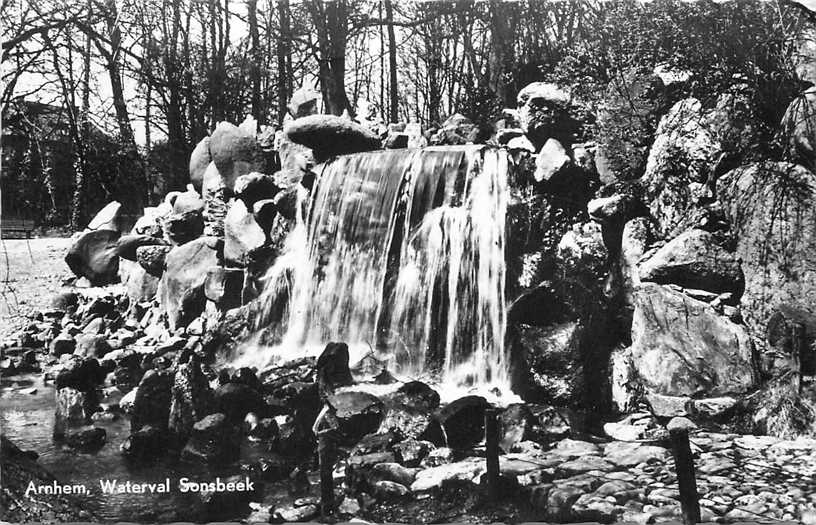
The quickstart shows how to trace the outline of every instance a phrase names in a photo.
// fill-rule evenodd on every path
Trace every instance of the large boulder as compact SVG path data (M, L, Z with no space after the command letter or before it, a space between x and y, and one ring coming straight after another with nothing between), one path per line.
M647 203L662 235L668 235L688 219L690 210L703 204L711 197L711 188L707 183L716 161L723 148L713 132L704 125L704 111L699 100L690 98L677 102L661 120L648 156L645 172L641 178Z
M252 213L248 211L244 201L235 199L230 203L229 208L224 220L224 231L225 235L224 250L224 258L227 264L240 267L246 267L256 259L258 252L264 248L266 241L266 234L256 221Z
M745 290L741 303L743 317L755 335L763 334L768 320L780 305L786 304L812 314L816 313L816 269L812 263L816 258L816 207L813 202L816 191L816 176L803 167L787 163L766 162L753 164L731 171L718 182L719 197L730 220L732 232L736 239L735 255L742 260L742 269L745 275Z
M182 459L192 462L199 462L209 464L218 464L236 460L239 456L240 450L240 435L237 429L223 413L216 413L205 417L193 425L190 439L182 451Z
M517 95L518 113L521 128L538 151L549 138L553 138L566 145L574 143L580 128L580 123L571 115L572 109L572 102L570 93L554 84L542 82L534 82L522 89Z
M639 276L641 281L651 281L663 284L676 284L685 288L699 289L719 293L731 292L737 297L741 296L744 286L744 280L739 261L736 256L722 248L712 234L703 230L693 229L681 234L656 251L649 259L639 265Z
M326 160L332 156L353 153L375 150L380 148L380 138L362 126L348 119L332 115L311 115L296 119L288 124L285 128L285 133L291 141L311 148L317 162Z
M455 449L470 449L484 439L484 414L489 405L482 396L469 395L458 399L446 405L434 412L431 423L420 438L441 446L445 446Z
M131 432L135 432L148 425L163 430L167 430L171 400L171 389L175 378L171 371L154 369L146 372L142 378L136 390L132 411L131 424Z
M382 401L374 395L363 392L342 392L328 397L327 402L337 422L337 431L342 442L349 444L357 443L364 436L377 430L383 418L384 407Z
M117 242L119 238L119 232L111 229L100 229L85 232L78 234L65 257L65 261L73 273L78 277L86 277L93 286L101 286L116 282L118 278L119 259Z
M383 401L387 410L385 417L381 423L380 432L394 429L411 438L417 438L428 428L434 411L439 407L440 397L438 393L425 383L418 381L411 381L404 384L396 391L383 397Z
M164 311L167 315L171 329L181 326L185 326L196 317L203 312L206 301L204 293L204 284L209 268L218 264L217 252L219 244L218 240L210 237L203 237L174 248L167 253L165 260L166 269L162 277L160 285L160 300Z
M261 167L261 152L258 146L255 134L244 125L238 126L225 122L219 122L211 136L209 143L209 148L213 163L223 178L224 184L227 189L232 191L237 177L256 171Z
M197 192L201 192L203 183L204 172L211 161L211 157L209 149L210 137L204 137L196 146L191 154L189 164L189 169L190 181Z
M745 328L716 313L709 305L666 287L652 283L642 283L636 291L634 316L632 326L632 360L640 381L649 392L672 396L716 396L745 393L755 385L755 375L752 367L753 345Z

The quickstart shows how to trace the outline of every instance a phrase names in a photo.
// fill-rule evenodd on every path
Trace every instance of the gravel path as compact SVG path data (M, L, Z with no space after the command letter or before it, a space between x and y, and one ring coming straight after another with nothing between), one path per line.
M26 315L48 306L50 299L61 287L63 281L72 275L63 259L71 243L70 238L40 238L31 240L19 239L4 239L0 241L0 338L4 338L27 323Z

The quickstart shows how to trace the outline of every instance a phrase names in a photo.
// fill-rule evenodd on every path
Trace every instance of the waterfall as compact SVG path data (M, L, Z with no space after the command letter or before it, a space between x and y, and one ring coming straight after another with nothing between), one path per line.
M353 349L373 351L389 360L396 374L414 378L430 376L460 386L508 385L506 358L504 354L505 312L505 265L504 258L507 160L504 151L477 145L374 152L339 157L320 168L308 208L308 217L299 217L284 251L265 275L264 299L268 312L261 318L280 325L280 338L271 353L278 357L295 357L318 352L329 341L344 341ZM267 350L254 350L255 361L268 361L256 355Z

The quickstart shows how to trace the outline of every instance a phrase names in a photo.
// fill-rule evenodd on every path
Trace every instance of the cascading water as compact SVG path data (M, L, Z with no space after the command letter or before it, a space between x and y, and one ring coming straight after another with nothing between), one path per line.
M264 299L269 311L262 317L273 324L277 318L283 328L274 349L245 352L242 361L262 366L277 358L286 359L319 352L328 341L346 341L351 349L376 350L380 358L387 357L398 375L417 378L432 375L443 382L460 386L506 386L508 382L504 349L505 315L504 290L505 273L504 250L507 158L503 151L478 145L414 150L395 150L341 156L321 168L310 202L308 218L299 217L285 250L265 276Z

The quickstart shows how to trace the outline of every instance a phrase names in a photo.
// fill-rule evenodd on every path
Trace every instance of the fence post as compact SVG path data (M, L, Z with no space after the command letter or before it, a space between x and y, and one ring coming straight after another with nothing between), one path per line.
M673 420L668 426L678 482L682 515L684 525L694 525L700 522L700 513L693 458L690 446L687 426L683 422Z
M333 430L329 429L318 432L318 454L320 477L321 511L322 516L325 518L333 514L335 505L334 498L333 472L336 453L335 447L336 447Z
M494 502L499 499L499 477L500 473L499 464L499 446L498 411L494 408L488 408L485 412L485 423L484 423L486 443L486 471L488 496L489 500Z

